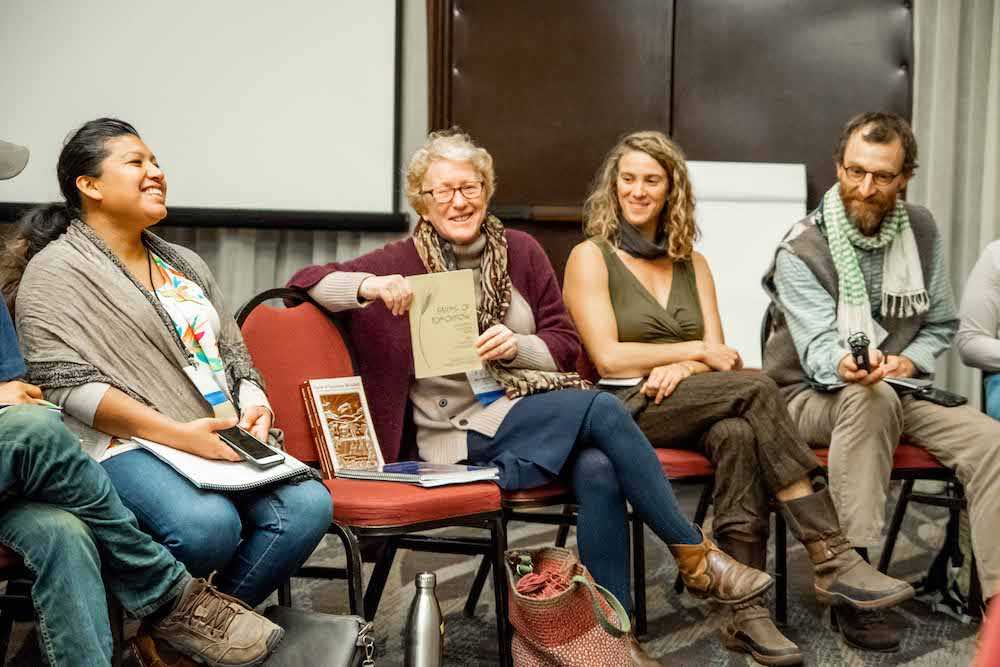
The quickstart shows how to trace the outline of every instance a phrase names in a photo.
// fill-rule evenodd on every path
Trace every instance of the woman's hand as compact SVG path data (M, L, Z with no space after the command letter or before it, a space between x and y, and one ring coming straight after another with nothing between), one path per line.
M0 383L0 404L45 404L42 392L40 388L34 385L19 381L11 381Z
M478 337L475 344L477 353L482 361L510 361L516 357L518 350L517 337L509 328L502 324L497 324L490 327Z
M182 450L209 459L235 461L240 461L242 457L220 439L216 432L236 425L238 421L234 418L229 419L211 418L203 418L184 423L178 425L182 441Z
M663 399L671 395L681 381L692 375L692 368L683 362L679 362L662 366L653 367L640 391L648 397L653 399L657 405L661 403Z
M718 371L727 371L740 370L743 366L742 360L739 353L736 349L724 344L718 343L706 343L704 345L701 361L711 368Z
M239 423L239 427L251 433L254 437L267 444L269 431L272 421L272 415L270 410L264 406L256 405L247 407L243 412Z
M381 300L389 311L396 316L404 315L410 307L413 297L413 292L407 279L399 274L383 276L371 276L363 280L358 289L358 296L367 301Z

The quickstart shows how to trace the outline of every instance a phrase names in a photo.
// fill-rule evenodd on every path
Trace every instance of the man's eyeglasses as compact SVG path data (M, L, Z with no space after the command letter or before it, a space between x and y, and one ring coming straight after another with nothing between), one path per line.
M422 195L431 195L436 202L440 204L450 203L454 199L455 191L460 191L465 199L473 200L479 198L483 192L483 186L482 182L477 182L473 183L469 183L456 187L449 187L445 186L418 192Z
M881 171L871 172L857 166L844 166L845 173L850 181L857 183L862 182L868 174L872 175L875 184L881 186L888 186L899 176L901 172L893 173Z

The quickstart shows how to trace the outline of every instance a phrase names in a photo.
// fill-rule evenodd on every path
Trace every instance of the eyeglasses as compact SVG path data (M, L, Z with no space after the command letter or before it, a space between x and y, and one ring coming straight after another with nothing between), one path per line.
M465 199L473 200L479 198L483 192L483 186L482 182L475 182L466 184L456 187L450 187L444 186L418 192L422 195L431 195L436 202L440 204L450 203L454 199L455 191L460 191Z
M843 166L849 180L856 183L862 182L868 174L872 175L874 183L879 186L888 186L899 176L901 172L893 173L881 171L872 172L857 166Z

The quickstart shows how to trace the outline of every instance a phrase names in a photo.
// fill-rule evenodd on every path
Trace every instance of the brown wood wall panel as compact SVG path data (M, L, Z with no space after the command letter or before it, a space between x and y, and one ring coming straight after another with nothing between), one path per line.
M659 0L506 0L502 3L477 0L433 1L434 16L429 17L439 34L445 30L438 22L443 17L450 21L450 43L434 46L431 59L450 68L434 98L440 102L440 115L432 119L436 128L460 124L495 156L498 178L496 205L530 205L579 206L603 154L623 132L644 128L669 129L670 62L673 4Z
M911 118L912 12L909 2L898 0L775 0L748 2L733 0L676 0L673 113L673 135L691 159L806 163L809 206L815 205L836 177L832 156L841 127L854 114L874 110L892 111Z

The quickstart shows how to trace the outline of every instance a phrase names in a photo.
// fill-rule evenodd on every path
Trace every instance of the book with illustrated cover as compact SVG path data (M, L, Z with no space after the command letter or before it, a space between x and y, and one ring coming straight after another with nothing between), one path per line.
M342 478L402 482L414 484L424 487L431 487L480 481L495 481L498 476L498 468L491 466L477 466L457 464L437 464L421 461L401 461L368 468L343 470L337 475Z
M344 469L373 468L384 464L365 395L361 378L357 376L308 380L300 386L324 477L330 478L339 476Z

